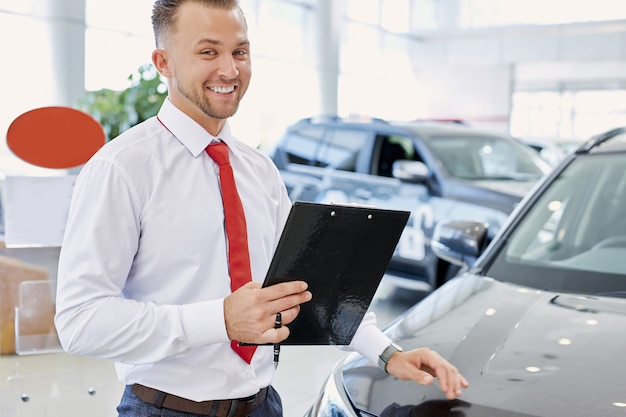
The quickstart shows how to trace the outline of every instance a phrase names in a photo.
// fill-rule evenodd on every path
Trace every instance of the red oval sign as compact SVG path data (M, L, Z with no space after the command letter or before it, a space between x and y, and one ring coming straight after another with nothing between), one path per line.
M7 145L14 154L24 161L34 165L46 168L72 168L83 164L105 143L105 134L101 125L88 114L69 107L44 107L25 112L14 120L9 127L7 133Z

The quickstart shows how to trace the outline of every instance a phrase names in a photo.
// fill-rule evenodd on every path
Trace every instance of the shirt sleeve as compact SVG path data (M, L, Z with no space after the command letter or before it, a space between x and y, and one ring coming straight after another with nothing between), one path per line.
M277 245L283 230L292 206L292 202L289 197L286 187L279 172L277 168L274 168L274 173L276 180L275 182L277 190L276 192L279 203L278 205L277 220L276 224L281 225L281 227L277 227L275 241Z
M377 365L379 356L389 345L391 341L378 327L376 317L373 312L367 312L354 336L352 341L348 348L358 352L372 362Z
M152 363L204 344L228 341L223 318L223 299L214 300L187 305L159 305L153 302L128 299L124 297L123 291L131 271L140 236L141 201L125 171L110 160L96 160L89 163L83 168L76 181L59 260L55 323L62 346L70 354L81 354L110 359L130 364ZM213 319L200 321L198 317L210 317Z

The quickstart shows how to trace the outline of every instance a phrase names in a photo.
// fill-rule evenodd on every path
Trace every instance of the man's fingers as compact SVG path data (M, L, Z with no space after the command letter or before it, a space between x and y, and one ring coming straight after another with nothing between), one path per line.
M304 281L293 281L289 282L285 282L265 287L264 291L267 293L268 299L275 300L290 296L291 295L298 294L302 293L307 290L308 284Z
M469 384L465 378L458 372L457 368L452 365L438 354L438 353L427 348L422 348L404 352L398 352L391 356L387 365L388 372L401 379L408 380L412 380L425 385L433 384L434 378L438 379L439 386L449 400L460 396L463 388L467 388Z
M250 281L243 285L241 288L252 289L259 289L262 287L262 283L254 281Z
M441 390L445 393L448 399L453 399L461 396L463 388L467 388L469 385L468 381L461 375L455 367L449 366L445 367L442 367L435 370L435 375L437 376Z
M282 317L281 318L282 324L285 325L290 323L294 321L298 315L300 311L300 305L297 305L289 309L285 310L284 309L281 313Z
M280 312L282 316L282 324L289 324L296 318L300 310L300 304L308 301L313 297L307 289L307 284L303 281L293 281L262 288L261 283L255 282L248 283L238 289L224 299L224 314L227 333L230 339L250 343L277 343L288 337L289 332L287 328L274 332L276 314Z
M267 308L266 313L275 314L280 311L283 315L283 322L286 323L293 321L299 312L299 305L312 300L312 294L307 289L308 285L303 281L294 281L274 285L262 289L265 293L263 298L269 300L266 304Z
M274 328L271 328L264 332L261 337L264 340L263 343L279 343L285 340L289 336L290 332L288 327L284 326L278 329Z

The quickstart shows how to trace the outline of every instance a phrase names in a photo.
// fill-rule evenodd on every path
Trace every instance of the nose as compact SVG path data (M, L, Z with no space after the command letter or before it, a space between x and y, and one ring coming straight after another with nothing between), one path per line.
M219 64L218 73L221 77L229 79L234 79L239 75L239 71L237 67L237 63L233 56L229 54L223 54L220 58Z

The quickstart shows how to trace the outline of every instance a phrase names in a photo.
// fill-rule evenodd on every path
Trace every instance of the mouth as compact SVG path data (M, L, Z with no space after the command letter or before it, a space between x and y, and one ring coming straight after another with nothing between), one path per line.
M220 94L229 94L235 91L235 86L210 86L209 89L213 92Z

